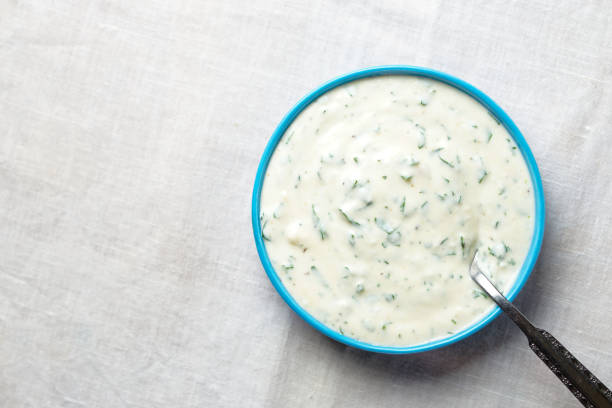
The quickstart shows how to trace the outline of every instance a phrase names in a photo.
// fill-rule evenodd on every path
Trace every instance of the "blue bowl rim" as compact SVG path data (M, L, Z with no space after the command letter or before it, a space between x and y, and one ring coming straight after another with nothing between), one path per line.
M535 264L541 248L545 224L545 204L541 177L534 157L523 135L509 116L487 95L469 83L443 72L424 67L401 65L371 67L345 74L323 84L301 99L285 116L275 130L266 146L257 169L252 198L252 225L257 251L266 273L274 287L287 304L304 320L321 333L343 344L367 351L390 354L409 354L437 349L459 341L479 331L499 315L501 311L497 305L486 316L464 329L450 336L416 345L399 347L370 344L344 335L321 323L295 301L281 281L270 262L261 233L260 212L260 199L265 173L271 157L278 143L289 126L302 110L327 91L349 82L364 78L385 75L404 75L424 77L448 84L468 94L482 104L508 131L515 141L525 160L532 180L535 202L534 230L529 250L515 283L507 294L507 298L511 301L515 298L525 284Z

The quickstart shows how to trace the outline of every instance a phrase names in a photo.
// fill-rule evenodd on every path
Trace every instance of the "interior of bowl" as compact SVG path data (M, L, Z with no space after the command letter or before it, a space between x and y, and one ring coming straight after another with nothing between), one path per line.
M475 323L452 335L417 345L397 347L376 345L359 341L344 335L328 327L313 317L309 312L299 305L286 289L273 267L268 256L262 236L260 217L260 199L265 173L275 148L288 127L304 108L329 90L351 81L368 77L384 75L408 75L430 78L450 85L466 93L478 101L498 119L514 139L526 163L532 182L535 201L535 217L533 234L529 250L516 279L507 296L508 300L513 300L526 282L536 262L541 246L544 231L545 215L544 197L540 175L533 154L520 131L508 115L492 100L482 92L466 82L447 74L427 68L410 66L380 66L349 73L324 84L299 101L283 119L274 132L266 147L259 164L255 180L252 201L252 220L255 242L260 259L269 278L280 295L297 314L313 327L331 338L347 345L369 351L393 354L404 354L420 352L439 348L456 342L478 331L492 321L501 312L497 306L489 313Z

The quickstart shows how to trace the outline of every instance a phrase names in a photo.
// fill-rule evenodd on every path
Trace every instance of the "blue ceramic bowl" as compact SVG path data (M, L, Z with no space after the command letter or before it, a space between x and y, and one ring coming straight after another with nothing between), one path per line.
M272 154L287 128L303 109L327 91L351 81L363 78L384 75L408 75L429 78L448 84L466 93L484 105L503 125L514 139L526 162L532 181L535 199L535 210L534 231L529 250L515 283L507 294L508 299L513 300L525 284L536 262L541 246L544 231L545 217L545 206L541 179L535 160L529 147L520 131L508 115L488 96L468 83L445 73L426 68L410 66L380 66L353 72L329 81L310 93L295 105L279 124L268 143L259 164L255 180L252 201L252 221L255 241L258 253L267 275L280 295L297 314L313 327L330 338L353 347L374 352L394 354L403 354L414 353L436 349L456 342L465 338L480 330L500 314L500 307L495 307L491 312L475 323L459 332L444 338L416 345L402 347L382 346L362 342L341 334L318 321L293 298L283 284L272 266L263 241L260 220L260 199L265 173Z

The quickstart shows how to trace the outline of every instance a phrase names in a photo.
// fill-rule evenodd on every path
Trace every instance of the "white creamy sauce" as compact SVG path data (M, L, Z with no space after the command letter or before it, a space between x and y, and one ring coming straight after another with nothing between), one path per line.
M533 233L534 199L530 177L524 160L514 141L502 125L481 105L466 94L440 82L411 76L383 76L355 81L331 90L307 107L288 128L270 160L261 195L261 220L266 249L275 270L294 299L322 323L345 335L371 344L403 346L419 344L456 333L490 311L493 304L470 279L468 268L474 250L479 249L483 263L495 284L505 292L511 287L526 256Z

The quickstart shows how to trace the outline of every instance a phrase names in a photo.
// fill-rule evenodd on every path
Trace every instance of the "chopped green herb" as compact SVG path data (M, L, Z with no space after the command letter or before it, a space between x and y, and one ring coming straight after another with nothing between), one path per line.
M451 322L456 325L457 323L455 319L451 319Z
M267 226L268 220L266 220L263 225L261 230L261 234L262 238L266 241L271 241L271 240L265 233L265 227Z
M493 136L493 133L490 131L488 131L487 143L489 143L491 140Z
M481 172L481 174L478 180L478 183L481 184L484 180L488 174L488 173L484 168Z
M418 146L417 144L418 149L422 149L425 146L426 142L425 132L425 128L417 124L414 125L418 128L419 128L420 135L419 137Z
M288 144L293 136L295 132L296 131L292 131L288 136L286 140L285 139L285 144Z
M453 164L443 158L440 155L438 156L441 161L450 167L452 168L456 167Z
M345 212L342 209L338 208L339 211L343 216L346 221L353 225L360 226L360 223L356 221L352 218Z
M400 210L403 214L405 210L406 198L404 195L401 205L400 203Z
M318 230L321 237L321 240L324 240L328 235L316 211L315 206L313 203L311 207L312 211L314 227Z
M428 203L428 201L424 201L426 202L422 203L421 208L424 208Z
M351 234L348 240L350 246L354 247L356 242L355 241L355 235L353 234Z
M359 163L359 161L357 157L353 157L353 159L355 163Z
M510 247L506 245L506 244L502 242L502 246L498 245L494 246L494 248L488 247L488 250L489 254L500 260L500 261L504 259L506 255L510 250ZM503 247L503 251L502 253L502 249Z
M356 290L355 290L357 294L359 294L363 293L365 289L363 285L363 284L360 283L356 285Z
M426 106L428 103L426 101L422 100L420 100L420 104L423 106Z
M483 292L479 290L473 290L473 298L483 297L484 298L488 298L488 296Z
M402 180L406 181L404 182L409 182L411 181L413 177L412 175L410 176L405 176L401 175Z
M289 261L287 265L281 265L282 269L286 271L293 269L294 269L294 266L292 260L296 259L295 258L291 256L289 257Z

